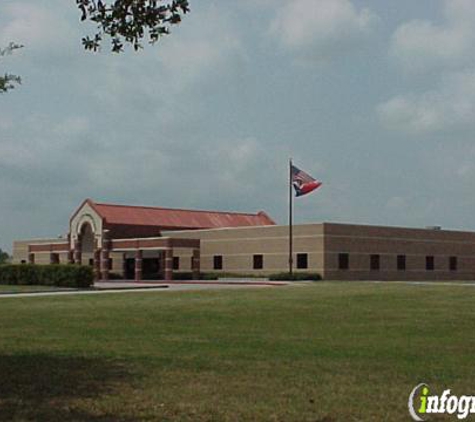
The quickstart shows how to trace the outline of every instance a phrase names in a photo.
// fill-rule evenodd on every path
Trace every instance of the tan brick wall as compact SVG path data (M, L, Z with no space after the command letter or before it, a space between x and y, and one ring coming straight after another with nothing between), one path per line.
M475 233L469 232L423 229L411 229L407 228L349 225L324 223L325 239L325 278L336 280L468 280L475 279ZM339 270L338 265L338 253L349 253L349 270ZM370 270L370 254L380 254L380 270ZM397 255L406 255L406 271L397 269ZM456 256L458 262L457 271L449 271L449 260L450 256ZM434 256L435 267L433 271L426 270L426 256Z
M213 257L220 254L223 258L223 272L236 273L249 273L266 274L288 270L288 226L263 226L261 227L231 228L225 229L176 232L168 232L163 235L174 237L188 237L201 239L201 272L214 272L213 265ZM296 265L296 253L308 253L308 269L304 270L295 269L296 271L323 272L323 248L322 225L318 224L307 224L294 227L294 269ZM264 268L260 270L253 270L253 254L263 254ZM190 265L191 250L184 252L175 251L175 256L180 256L180 262Z
M184 248L175 248L174 251L174 255L175 257L179 257L179 269L176 271L182 271L187 272L191 271L191 267L192 249Z
M475 280L475 232L435 230L325 223L299 225L294 227L294 265L297 253L308 253L308 269L303 271L320 273L326 279L335 280ZM218 255L223 257L223 272L232 273L255 273L265 275L270 273L288 270L288 226L263 226L163 233L164 236L201 239L201 271L206 272L213 272L213 256ZM27 244L32 243L57 243L58 239L15 241L13 251L13 262L19 263L23 260L28 261ZM190 271L192 250L184 248L175 248L174 255L180 258L180 271ZM123 268L123 253L112 253L111 257L113 261L112 272L122 274ZM338 253L349 253L349 270L338 269ZM263 254L264 268L260 270L253 270L253 258L254 254ZM380 258L380 270L370 270L370 254L378 254ZM434 271L425 271L425 256L434 256L435 266ZM397 255L406 255L406 271L397 270ZM49 253L37 253L36 263L49 263ZM449 271L449 259L452 255L457 257L458 266L457 271ZM158 251L144 251L144 258L157 257ZM83 254L83 263L87 264L92 255ZM61 253L60 262L67 262L67 253ZM129 252L128 257L135 257L134 252Z
M13 244L13 256L12 263L19 264L23 261L28 263L28 244L43 244L60 243L64 243L64 239L59 240L58 238L51 238L49 239L34 239L14 241ZM39 264L50 264L50 256L49 252L35 253L35 262ZM67 253L60 253L60 263L67 263Z

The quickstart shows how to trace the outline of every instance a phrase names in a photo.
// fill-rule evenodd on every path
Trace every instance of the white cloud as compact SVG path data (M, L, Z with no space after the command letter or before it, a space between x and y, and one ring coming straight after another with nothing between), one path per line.
M49 7L45 4L38 4L27 1L18 1L3 4L0 10L2 17L6 22L0 29L0 41L1 45L5 45L12 41L23 44L31 49L44 49L50 51L55 48L69 44L75 41L79 42L78 34L70 23L65 17L65 9L59 2L56 7Z
M240 38L232 23L220 16L216 10L212 9L206 12L206 17L199 15L191 22L185 34L181 37L172 38L164 40L161 64L171 74L176 73L179 69L185 76L189 77L216 67L226 66L229 59L237 58L241 59L244 58L244 50L241 45ZM206 19L208 23L203 29L202 22Z
M272 23L270 31L286 48L293 50L304 51L314 56L327 56L331 54L337 54L342 50L354 45L361 36L369 33L378 17L372 11L366 8L359 10L348 0L293 0L283 2L280 6Z
M391 39L390 54L405 70L413 72L432 70L434 66L446 68L455 68L473 61L475 56L473 48L475 40L475 27L473 23L475 19L475 2L471 0L445 0L443 9L444 23L439 24L426 20L415 20L404 23L398 27Z
M421 74L435 76L435 87L422 93L414 92L397 95L377 106L377 113L387 127L414 133L429 133L449 129L473 128L475 123L475 52L473 48L475 41L475 3L471 0L445 0L443 4L443 24L437 24L428 20L415 20L404 23L397 28L392 37L389 53L391 57L408 75Z
M89 65L94 69L94 78L87 79L78 74L78 79L85 92L89 92L104 105L111 108L123 109L124 101L141 104L149 110L153 106L160 121L180 119L181 124L184 117L181 112L185 105L182 95L194 95L196 90L204 89L209 84L213 84L216 75L223 79L236 68L236 64L247 60L244 49L241 44L240 35L233 22L213 7L205 7L193 11L180 26L174 29L171 35L163 38L153 47L147 45L138 53L129 51L119 56L112 56L107 52L94 56ZM196 102L196 97L192 101Z
M432 132L449 128L461 128L468 127L473 128L475 124L475 70L471 69L463 72L451 72L442 78L435 90L419 94L409 94L397 96L381 104L377 108L378 115L388 127L414 133Z
M421 96L411 95L403 95L397 96L384 103L379 105L377 109L379 115L382 120L389 128L402 130L410 132L419 132L435 130L442 128L444 116L443 110L444 106L443 103L436 93L430 92Z
M0 147L2 151L0 158L0 170L2 166L11 169L32 169L44 170L56 168L60 162L62 167L76 166L76 160L71 159L71 152L70 148L76 144L82 144L84 137L90 136L88 119L80 116L68 117L61 121L57 121L44 114L35 114L18 119L12 119L9 126L2 128L2 136L0 140Z
M372 98L400 83L392 72L382 76L384 61L370 48L379 45L374 29L381 29L376 15L362 6L367 0L244 0L235 4L206 0L193 2L193 10L168 38L137 53L129 49L122 55L110 55L108 40L100 54L83 52L80 39L95 30L81 24L74 0L4 0L0 2L0 46L11 39L25 43L28 47L0 63L0 67L24 77L24 84L0 99L3 109L0 119L0 196L9 199L0 203L0 247L10 248L12 238L58 234L67 223L68 214L87 196L103 201L183 207L251 211L263 208L279 221L286 222L287 180L287 157L293 156L307 172L324 180L325 188L299 202L295 221L335 220L400 224L453 221L459 224L459 216L466 214L466 224L472 227L470 206L466 211L450 210L448 205L435 216L424 206L429 195L445 197L455 190L447 181L459 174L459 197L468 199L473 189L473 152L448 164L421 153L436 147L409 143L414 138L389 134L373 124L375 120L365 117ZM471 126L474 91L468 88L475 78L470 66L460 65L456 73L447 74L423 95L402 91L386 108L380 105L381 116L390 127L402 122L412 130L425 132L444 127ZM317 63L344 56L344 65L317 78L313 66L293 66L293 62L307 58ZM414 2L396 3L405 14L421 10ZM371 60L354 60L351 50L363 51ZM457 145L472 142L470 130L460 136ZM398 140L399 159L388 160L396 149L390 142ZM383 166L385 177L372 185L372 174L381 174ZM440 177L441 169L451 167L447 177ZM355 180L367 189L354 189ZM445 157L452 153L449 141ZM447 8L447 21L454 21ZM411 213L404 205L411 202Z

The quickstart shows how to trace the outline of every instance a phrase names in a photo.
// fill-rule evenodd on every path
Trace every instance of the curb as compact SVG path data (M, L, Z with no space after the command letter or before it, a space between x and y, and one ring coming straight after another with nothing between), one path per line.
M255 286L253 285L272 286L284 286L290 284L287 282L268 282L236 281L203 281L199 280L181 281L177 280L175 281L168 281L164 282L164 285L177 285L181 284L190 285L231 285L244 286L248 285ZM149 288L162 285L163 284L152 284L156 281L149 281L143 280L138 282L133 280L122 280L118 281L108 281L111 283L120 284L118 283L139 284L141 285L145 284L150 283L150 286L145 286L131 287L134 288ZM109 282L101 282L105 284ZM118 287L119 289L122 287Z

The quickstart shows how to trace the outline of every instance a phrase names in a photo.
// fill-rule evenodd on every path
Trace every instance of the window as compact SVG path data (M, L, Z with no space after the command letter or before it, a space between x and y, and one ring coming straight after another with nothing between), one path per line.
M112 270L113 266L113 260L114 259L110 258L108 260L108 270Z
M406 256L404 255L397 255L397 270L401 271L405 271L406 269Z
M253 269L263 269L263 255L259 254L260 255L253 255Z
M375 269L376 271L380 269L380 255L376 254L372 254L371 256L370 254L370 269L374 271Z
M429 271L433 271L434 269L434 256L426 256L426 270Z
M220 255L215 255L213 258L213 269L216 270L222 270L223 268L223 257Z
M173 270L179 270L180 264L180 258L175 256L174 258L173 256Z
M300 269L307 269L308 267L308 254L306 253L298 253L297 256L297 268Z
M21 260L21 264L26 264L26 260Z
M457 267L458 261L457 263L457 258L456 256L453 256L449 257L449 270L452 271L457 271Z
M347 253L339 253L338 258L338 268L341 270L348 270L349 268L349 254Z
M93 266L94 264L94 259L90 258L88 262L89 264L89 266Z

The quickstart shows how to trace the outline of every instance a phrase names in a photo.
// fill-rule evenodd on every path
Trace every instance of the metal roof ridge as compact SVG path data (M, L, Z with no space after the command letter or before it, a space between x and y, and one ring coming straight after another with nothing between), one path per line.
M256 213L229 211L207 210L188 209L180 208L176 208L153 206L131 205L120 204L102 203L95 202L94 204L97 206L108 206L115 207L147 209L164 210L174 211L195 212L207 213L224 214L244 215L258 217L263 215L259 213L266 213L263 211L259 211ZM265 215L269 218L271 217Z

